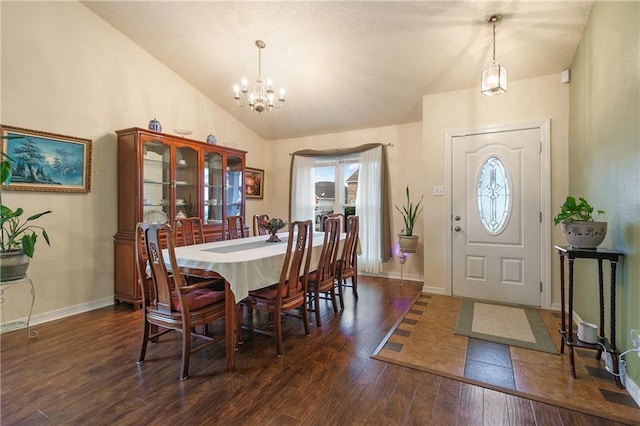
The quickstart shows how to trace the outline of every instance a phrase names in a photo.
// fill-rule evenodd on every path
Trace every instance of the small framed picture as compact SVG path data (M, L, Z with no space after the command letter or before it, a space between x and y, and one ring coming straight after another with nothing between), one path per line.
M9 185L3 185L3 189L29 191L70 192L86 193L90 192L91 166L91 140L2 125L1 129L2 141L2 151L9 157L12 171L12 177Z
M263 197L264 174L264 170L260 169L251 168L247 167L245 175L245 194L247 198L255 198L262 199Z

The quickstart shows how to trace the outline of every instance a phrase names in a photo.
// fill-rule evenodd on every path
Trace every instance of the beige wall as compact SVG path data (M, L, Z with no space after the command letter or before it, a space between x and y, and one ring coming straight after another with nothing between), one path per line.
M369 143L393 144L387 148L390 180L391 203L403 204L406 186L409 185L413 200L417 201L421 194L427 194L423 191L422 142L422 124L414 123L308 137L280 140L273 143L273 148L268 150L269 167L268 178L269 211L284 217L288 217L288 205L290 153L303 149L330 149L351 147ZM413 233L421 237L417 252L409 256L403 268L403 278L413 280L423 280L423 244L425 240L423 229L423 221L419 220ZM402 217L393 207L391 228L394 257L383 265L383 275L400 277L400 266L397 256L397 235L403 227Z
M424 219L435 232L430 232L424 254L425 275L428 277L424 285L435 291L441 291L448 287L445 282L445 246L446 230L449 223L445 214L446 209L444 196L431 196L433 185L444 185L446 191L449 183L445 182L444 147L444 136L446 131L533 122L551 119L551 184L552 188L551 206L559 206L568 189L567 156L569 100L569 86L561 83L559 74L555 74L538 78L518 81L509 81L508 93L492 97L486 97L481 94L478 88L424 96L423 101L423 122L424 184L429 206ZM557 262L548 261L552 266L552 303L559 303L559 274ZM557 230L553 230L552 243L557 244L562 242L562 238Z
M116 155L114 130L133 126L146 127L150 119L157 117L166 133L180 127L193 130L192 139L203 140L212 131L221 143L235 141L239 148L249 151L247 162L254 167L265 168L263 140L82 5L75 2L0 2L2 41L1 123L9 125L93 139L92 189L90 194L37 193L4 191L2 200L11 207L22 206L28 215L48 208L54 212L40 220L51 238L51 249L40 238L29 272L35 284L37 295L33 314L61 315L73 311L75 306L110 303L113 295L113 236L116 231ZM26 316L25 304L18 303L25 295L16 287L2 306L2 323ZM247 214L260 209L261 201L248 201Z
M596 2L575 57L572 67L569 161L569 191L572 195L585 197L594 207L607 211L600 219L608 221L608 232L602 246L622 250L626 255L618 270L617 305L618 348L622 350L631 349L629 329L640 329L640 69L640 2ZM576 311L584 320L599 323L598 306L597 271L596 262L584 261L576 264L576 282L581 283L576 289ZM628 370L637 385L640 381L640 364L638 357L632 354L627 356ZM604 280L610 279L606 270Z

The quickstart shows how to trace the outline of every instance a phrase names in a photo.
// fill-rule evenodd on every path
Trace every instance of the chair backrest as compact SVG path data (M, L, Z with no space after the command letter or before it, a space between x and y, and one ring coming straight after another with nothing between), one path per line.
M287 249L280 277L278 289L278 298L288 298L298 295L304 298L306 297L308 277L311 257L309 254L312 246L312 220L306 221L297 221L290 224L289 229L289 235L287 243Z
M183 286L184 282L178 268L175 256L175 249L173 232L171 226L167 224L138 223L136 230L136 251L138 275L145 309L153 304L155 310L164 313L171 313L175 311L172 305L172 300L171 296L174 285ZM165 264L162 248L162 241L166 241L172 271L177 271L173 274L170 274ZM147 276L147 266L150 272Z
M340 223L340 232L346 232L346 224L345 215L341 213L332 213L328 215L328 218L335 218L339 219Z
M244 220L242 216L236 215L238 216L226 216L226 225L227 230L226 235L226 239L233 239L244 238L246 237L245 232Z
M266 213L261 215L257 214L253 216L253 232L254 236L263 235L267 235L267 230L259 225L261 222L266 221L264 220L269 221L269 217Z
M175 235L176 239L175 244L177 246L184 246L205 243L202 220L198 217L190 217L186 218L175 218Z
M316 274L318 283L326 282L330 280L332 282L336 272L336 266L340 237L340 219L336 217L332 218L328 218L325 223L325 228L324 239Z
M343 270L353 269L355 264L355 257L358 244L359 222L359 218L356 214L348 217L346 221L346 236L340 258L341 265Z
M331 218L336 218L340 220L340 232L346 232L346 228L345 215L341 213L331 213L329 214L323 214L320 218L320 223L319 230L321 231L325 231L326 225L326 221Z

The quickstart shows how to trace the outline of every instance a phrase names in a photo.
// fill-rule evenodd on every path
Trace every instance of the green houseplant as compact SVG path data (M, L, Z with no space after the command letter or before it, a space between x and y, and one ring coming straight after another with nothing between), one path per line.
M579 197L577 201L576 198L568 195L561 206L560 211L553 219L555 225L560 224L565 239L571 247L592 249L596 248L604 240L607 229L607 222L601 221L596 221L599 215L604 214L605 210L595 209L585 198Z
M44 215L51 213L49 210L23 218L24 211L20 206L14 210L5 205L2 201L2 191L0 191L0 276L4 281L24 276L28 267L30 259L33 255L35 245L39 231L49 246L50 244L48 234L44 228L31 223ZM10 184L11 178L11 160L4 152L0 152L0 184L6 186Z
M409 187L407 185L406 190L406 202L401 208L397 205L394 206L401 213L404 223L404 227L399 235L400 250L404 252L415 252L418 241L418 236L413 235L413 230L418 218L423 210L422 206L423 196L421 196L420 200L414 205L411 200Z

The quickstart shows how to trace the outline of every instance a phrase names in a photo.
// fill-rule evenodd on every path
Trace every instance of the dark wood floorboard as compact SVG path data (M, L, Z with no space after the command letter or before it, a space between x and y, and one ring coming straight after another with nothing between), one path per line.
M284 356L277 358L273 338L246 332L245 342L236 353L236 372L226 373L223 342L192 355L189 380L179 381L180 335L173 333L161 337L160 344L149 345L145 363L136 365L140 342L141 314L124 303L33 327L39 332L38 340L28 340L24 329L0 336L1 402L0 424L5 425L120 425L217 424L268 425L543 425L614 425L618 423L369 358L379 343L411 304L422 287L417 283L362 276L359 288L360 299L356 302L348 288L345 297L346 309L335 316L329 303L321 302L323 328L311 327L311 336L305 337L300 319L287 318L284 323ZM223 323L212 328L221 334Z

